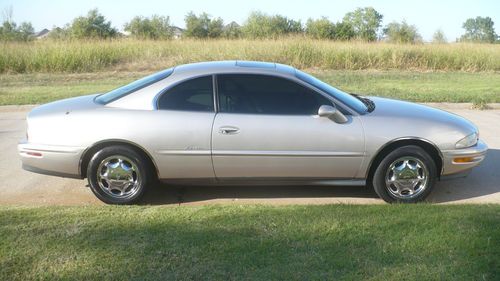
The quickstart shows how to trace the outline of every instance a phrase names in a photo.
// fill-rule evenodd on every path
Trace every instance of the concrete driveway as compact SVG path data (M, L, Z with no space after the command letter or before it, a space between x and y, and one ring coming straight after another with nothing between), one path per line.
M17 143L25 134L25 117L31 106L7 106L0 109L0 204L33 205L86 205L103 204L93 196L85 180L66 179L35 174L22 170L16 147ZM290 204L313 204L346 203L352 204L383 203L370 189L362 187L306 187L302 186L294 187L272 187L268 186L252 187L187 187L165 186L154 186L142 202L145 204L188 204L229 203L244 204L251 203ZM449 108L444 105L437 105L473 121L480 129L481 138L485 140L490 148L485 161L466 178L439 182L430 196L429 201L439 203L500 203L500 110L489 110L483 111L463 109Z

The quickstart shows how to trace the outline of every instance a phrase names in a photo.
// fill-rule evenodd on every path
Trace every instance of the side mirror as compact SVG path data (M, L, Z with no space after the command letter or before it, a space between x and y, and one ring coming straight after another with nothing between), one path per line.
M329 105L321 105L318 111L318 116L322 117L326 117L330 119L331 119L337 123L342 124L348 122L348 121L347 117L333 106Z

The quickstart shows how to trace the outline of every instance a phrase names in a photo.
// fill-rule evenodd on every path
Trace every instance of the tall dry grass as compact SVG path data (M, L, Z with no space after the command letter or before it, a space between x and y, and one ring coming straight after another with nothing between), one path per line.
M233 59L270 61L288 64L301 68L343 69L348 70L373 69L405 69L427 71L500 71L500 45L480 44L449 44L401 45L384 43L338 42L315 40L300 38L287 38L278 40L205 40L142 41L126 39L110 41L41 41L26 43L0 43L0 73L57 72L88 72L100 70L154 70L190 62Z

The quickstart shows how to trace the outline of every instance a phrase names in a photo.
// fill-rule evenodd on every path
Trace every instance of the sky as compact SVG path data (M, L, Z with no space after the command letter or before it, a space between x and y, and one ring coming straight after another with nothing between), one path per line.
M135 16L150 16L154 14L169 16L173 24L180 27L184 27L184 16L190 11L197 13L206 12L212 16L220 17L227 23L234 21L242 24L251 11L259 11L269 14L280 14L293 19L300 20L304 23L310 18L318 18L324 16L335 22L340 21L347 12L352 11L358 7L373 7L383 15L383 25L396 21L404 20L417 27L424 40L430 41L434 32L439 28L443 31L449 41L453 41L463 33L462 24L468 18L479 16L490 16L495 23L496 32L500 35L500 0L419 0L415 1L391 0L368 1L364 0L309 0L305 1L287 0L250 0L246 1L230 0L119 0L75 0L0 0L0 8L2 12L12 6L14 22L28 21L32 23L36 31L46 28L50 29L54 26L62 27L76 17L86 14L88 10L96 8L121 31L125 23Z

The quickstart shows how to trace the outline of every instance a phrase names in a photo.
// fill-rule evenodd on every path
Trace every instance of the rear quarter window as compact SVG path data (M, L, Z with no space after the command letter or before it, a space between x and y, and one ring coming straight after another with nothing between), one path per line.
M158 109L165 110L195 111L208 112L213 112L214 110L213 85L212 76L204 76L191 79L182 82L165 91L158 100Z

